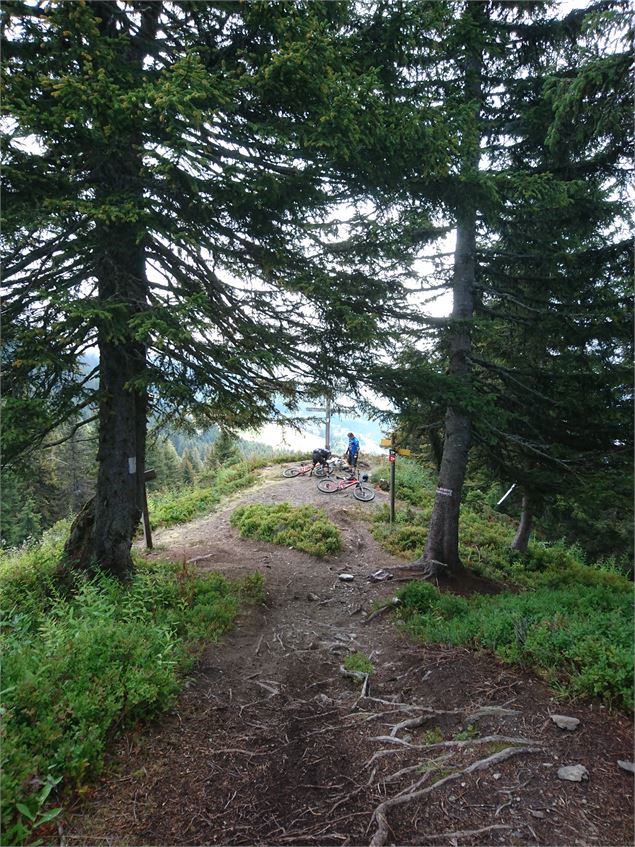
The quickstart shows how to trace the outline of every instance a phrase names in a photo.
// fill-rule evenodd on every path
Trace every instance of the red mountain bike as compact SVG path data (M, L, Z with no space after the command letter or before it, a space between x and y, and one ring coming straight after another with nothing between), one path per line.
M313 467L312 463L310 463L296 467L286 468L283 472L283 477L287 478L291 478L303 475L310 474ZM330 471L328 468L324 468L319 465L315 467L314 472L315 476L320 477L327 476Z
M323 493L334 493L352 488L353 496L358 500L366 502L371 501L375 496L375 491L369 486L361 482L356 478L349 479L338 477L335 479L326 479L320 480L317 484L317 488Z

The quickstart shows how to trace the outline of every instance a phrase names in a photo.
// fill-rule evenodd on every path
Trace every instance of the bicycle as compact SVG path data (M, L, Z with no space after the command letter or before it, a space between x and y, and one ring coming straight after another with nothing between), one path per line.
M317 484L317 488L323 493L334 493L353 488L353 496L357 499L364 502L369 502L375 498L375 491L369 486L363 483L357 478L348 478L336 477L336 480L330 479L322 479Z
M284 470L282 476L286 478L293 478L299 476L308 474L311 475L312 469L315 476L319 477L326 476L330 473L330 469L327 467L326 469L319 465L313 470L313 466L312 463L303 466L288 468Z

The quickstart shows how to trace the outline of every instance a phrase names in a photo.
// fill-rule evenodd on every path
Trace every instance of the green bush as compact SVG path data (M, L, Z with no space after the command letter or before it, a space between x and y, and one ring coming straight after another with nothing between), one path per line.
M142 563L128 586L105 576L90 578L77 574L72 589L57 590L53 575L62 541L47 543L4 561L1 573L2 599L1 635L3 652L2 753L3 843L23 843L31 830L45 821L40 811L52 787L63 778L67 787L76 787L100 770L107 741L114 730L154 716L170 705L180 685L181 674L191 665L196 644L218 638L235 620L241 595L257 600L262 594L262 578L258 574L241 585L233 585L217 574L198 576L184 568L165 563Z
M234 511L230 521L239 531L242 537L254 538L286 546L318 557L322 557L338 551L341 546L341 539L338 527L328 519L323 511L312 506L293 507L287 503L270 505L255 504L240 507Z
M504 593L496 596L475 596L469 599L441 592L428 582L412 582L398 593L403 605L401 614L411 632L425 641L467 644L492 650L505 661L532 668L567 695L598 697L607 703L629 710L633 707L632 594L630 586L604 585L601 580L594 585L575 583L575 588L543 586L534 591L517 594Z

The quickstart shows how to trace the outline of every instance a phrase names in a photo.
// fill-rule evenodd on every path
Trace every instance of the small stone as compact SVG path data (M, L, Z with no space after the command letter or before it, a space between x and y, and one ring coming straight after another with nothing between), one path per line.
M617 763L620 768L626 771L631 773L635 773L635 764L632 762L624 760L618 760Z
M581 724L579 719L562 715L552 714L551 719L560 729L564 729L569 731L573 731Z
M529 810L530 814L534 817L540 819L544 819L545 817L545 813L541 811L530 809Z
M354 580L354 575L347 573L342 573L338 575L338 579L341 581L349 582Z
M310 601L317 601L320 599L319 598L316 594L312 593L308 593L307 596L307 600Z
M493 775L494 780L499 780L502 778L502 774L499 772L495 773Z
M559 767L558 773L558 777L563 780L578 782L585 780L588 780L589 776L587 769L582 765L578 764L576 765Z

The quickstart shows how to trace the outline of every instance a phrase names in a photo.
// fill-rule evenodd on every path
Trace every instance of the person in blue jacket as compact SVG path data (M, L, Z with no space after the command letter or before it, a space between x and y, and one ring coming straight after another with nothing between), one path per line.
M357 464L360 446L359 441L352 432L348 432L348 437L349 441L347 450L348 462L353 470L357 467Z

